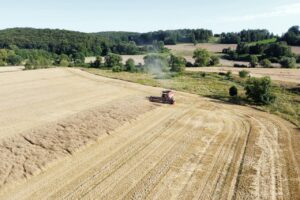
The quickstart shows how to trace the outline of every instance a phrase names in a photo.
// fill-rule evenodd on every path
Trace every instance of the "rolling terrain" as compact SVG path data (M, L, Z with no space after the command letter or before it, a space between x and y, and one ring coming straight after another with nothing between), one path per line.
M236 44L227 44L205 43L200 43L195 46L196 45L184 43L183 44L171 45L165 45L166 48L170 49L171 52L176 55L182 56L189 62L194 63L193 54L194 50L198 48L201 48L206 49L210 52L219 55L221 55L224 48L230 48L233 50L235 50L237 46ZM227 67L233 67L235 63L236 64L242 65L249 66L249 62L245 61L236 61L220 58L220 66ZM145 55L121 55L122 59L122 63L125 64L127 59L131 58L134 60L136 64L140 64L138 63L144 64L144 60L143 59ZM300 47L292 46L291 45L292 51L292 52L296 54L300 54ZM85 63L95 62L96 57L86 57L85 59ZM272 65L276 68L280 68L280 64L278 63L272 63ZM297 67L300 68L300 64L297 63ZM272 69L266 69L266 71L272 71ZM266 72L262 72L263 75Z
M186 93L176 92L176 102L174 106L151 103L145 97L152 95L159 95L162 89L97 76L75 69L56 69L0 73L0 111L4 114L0 116L0 199L298 199L300 195L300 130L288 122L278 117L251 108L228 104Z

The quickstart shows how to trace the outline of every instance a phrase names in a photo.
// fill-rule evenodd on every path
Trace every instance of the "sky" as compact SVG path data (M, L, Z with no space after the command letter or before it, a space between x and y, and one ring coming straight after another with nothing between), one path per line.
M37 0L0 0L0 29L19 27L48 28L55 28L87 32L114 31L124 31L143 32L187 28L203 28L212 30L214 33L229 32L235 32L245 29L265 28L274 33L280 35L293 25L300 25L300 0L210 0L206 1L202 0L151 0L146 1L140 0Z

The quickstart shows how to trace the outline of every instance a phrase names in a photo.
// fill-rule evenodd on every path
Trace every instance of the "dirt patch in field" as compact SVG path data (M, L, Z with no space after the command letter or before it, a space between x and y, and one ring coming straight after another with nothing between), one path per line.
M206 49L210 52L217 53L221 53L224 48L229 48L229 47L233 50L235 50L237 45L235 44L222 44L204 43L199 43L201 44L197 44L196 46L192 44L186 44L168 45L164 46L169 49L175 54L183 56L192 56L195 49L200 48Z
M125 64L128 59L131 58L134 60L136 65L140 64L138 63L144 64L144 60L143 59L145 55L121 55L122 59L122 63ZM96 59L96 57L86 57L85 59L85 63L87 63L94 62ZM103 58L104 60L104 57Z
M292 48L292 52L296 54L300 55L300 47L294 46L290 47Z
M129 58L130 58L134 60L136 65L140 63L143 64L144 64L144 59L142 59L146 56L144 55L122 55L121 58L122 56L122 61L124 65Z
M197 48L202 48L206 49L210 52L217 53L221 53L223 49L228 48L232 48L230 49L235 50L237 46L237 44L222 44L206 43L202 43L195 45L187 43L186 44L168 45L164 46L167 47L169 50L170 48L173 52L178 54L184 56L192 55L192 52ZM300 47L295 46L291 46L293 52L297 54L300 54Z

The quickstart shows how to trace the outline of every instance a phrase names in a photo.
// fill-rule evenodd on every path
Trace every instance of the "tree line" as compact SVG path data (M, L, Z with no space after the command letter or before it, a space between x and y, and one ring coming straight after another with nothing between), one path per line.
M270 43L238 43L236 50L227 49L223 49L223 53L227 55L224 56L225 59L241 61L249 61L251 67L256 67L259 63L264 67L271 67L273 63L280 63L282 67L287 68L291 68L295 67L297 62L300 63L300 56L293 53L290 46L288 46L286 42L274 42Z
M295 26L291 27L282 37L281 40L287 42L287 44L291 45L300 46L300 33L299 26Z
M180 29L176 30L171 30L161 31L163 30L158 31L143 33L118 32L100 32L95 34L115 41L134 41L136 44L141 45L151 44L154 41L160 41L164 43L166 45L174 45L178 43L185 43L204 42L208 42L213 35L213 33L211 30L201 29Z
M134 41L116 41L108 39L99 35L92 34L73 31L62 30L54 29L45 29L23 28L14 28L12 29L6 29L0 31L0 49L12 49L16 48L23 49L38 49L53 53L60 55L65 54L69 56L74 56L79 53L85 56L106 55L111 52L121 54L139 54L147 51L146 47L140 47L136 45Z
M84 58L88 56L105 56L111 53L123 55L128 55L154 53L161 53L169 51L163 46L166 44L176 44L182 42L188 42L193 43L209 41L213 35L212 31L204 29L187 29L147 32L149 33L119 32L85 33L73 31L52 29L14 28L10 29L0 30L0 65L17 65L23 63L32 66L36 66L40 64L48 65L48 64L64 66L74 66L84 64ZM256 60L255 55L258 59L260 63L263 59L265 63L269 63L266 59L273 62L289 63L288 66L293 66L295 62L300 62L299 56L292 54L290 48L286 45L299 45L299 39L300 35L299 26L293 26L281 38L277 37L272 43L265 43L253 42L274 38L274 35L265 30L244 30L238 33L223 33L220 35L214 35L220 37L220 42L227 43L238 43L238 47L236 51L226 49L227 58L235 60ZM210 57L194 64L187 63L188 66L215 65L216 58L210 55ZM207 58L207 52L200 51L200 54Z
M220 43L227 44L237 44L243 42L254 42L263 40L270 39L274 37L274 35L267 30L265 29L257 29L253 30L243 30L239 32L235 33L234 32L224 33L220 34Z
M238 44L243 42L246 43L256 42L259 41L266 40L274 38L277 41L283 41L287 43L288 45L299 46L300 44L300 31L299 26L291 26L293 27L289 28L287 32L280 37L275 35L271 33L267 30L265 29L243 30L239 32L234 32L224 33L224 32L219 35L216 35L220 37L220 43L227 44Z
M122 58L120 55L111 53L104 57L104 62L102 56L97 56L95 61L90 63L89 67L98 68L105 68L110 69L115 72L127 71L128 72L150 72L154 73L169 72L169 71L174 72L184 72L186 67L196 67L211 66L215 66L219 64L219 57L216 56L210 53L205 49L198 48L194 51L193 55L194 63L189 62L183 57L172 54L166 53L151 53L144 56L144 66L140 63L136 64L134 60L130 58L126 61L125 66L122 62Z

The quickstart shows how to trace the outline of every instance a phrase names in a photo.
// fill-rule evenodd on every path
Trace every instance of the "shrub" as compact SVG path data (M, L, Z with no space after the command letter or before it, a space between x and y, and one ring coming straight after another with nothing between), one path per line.
M112 66L112 71L115 72L119 72L123 71L123 70L122 66L114 66L113 68Z
M46 68L52 65L52 60L49 59L44 57L39 57L41 58L38 58L36 62L37 62L37 66L36 64L35 67L41 67Z
M102 64L102 57L101 56L97 56L95 61L90 64L91 67L100 68Z
M171 55L169 63L171 69L169 69L173 72L181 72L185 71L186 62L185 58L173 55Z
M65 67L69 66L70 62L69 64L69 61L62 59L64 60L60 60L59 65L60 66L64 66Z
M122 62L122 58L121 56L117 54L110 53L106 56L105 57L105 66L109 68L111 68L117 66L122 66L121 60Z
M296 59L296 62L299 63L300 63L300 55L298 55Z
M0 60L0 66L6 66L6 63L4 61Z
M199 48L194 51L193 57L195 60L194 66L197 67L210 66L214 66L219 64L220 62L219 57L214 55L212 55L205 49L204 49Z
M25 70L29 70L33 69L33 67L32 63L31 63L27 61L25 65Z
M238 90L236 86L231 86L233 87L230 87L229 91L229 95L232 97L236 97L238 94Z
M254 102L264 104L270 104L274 102L276 98L276 97L271 91L271 79L268 77L265 77L261 78L251 78L246 82L245 89L247 98L249 98L253 100Z
M291 47L289 47L286 43L282 42L276 42L278 43L274 43L267 45L267 47L264 52L264 54L268 57L278 57L276 58L286 57L284 56L288 57L292 56L292 52Z
M21 56L15 55L9 55L7 58L7 63L11 65L20 65L22 61L23 60Z
M220 60L218 56L213 55L213 56L210 57L210 61L209 65L212 66L218 65L220 62Z
M85 62L85 57L84 53L80 52L79 52L72 54L71 57L75 64L76 65L84 64Z
M75 67L76 66L80 66L85 64L84 61L83 63L81 59L75 59L74 62Z
M27 70L43 68L47 68L51 66L52 64L52 60L49 59L44 57L38 57L36 58L28 58L30 59L26 61L25 68Z
M137 72L137 69L135 65L135 61L131 58L129 58L126 62L125 67L125 71L132 72Z
M238 60L239 56L237 52L232 50L228 52L228 56L230 60Z
M194 66L191 62L187 62L186 65L186 67L193 67Z
M54 61L54 65L58 66L62 66L66 67L70 65L70 59L67 55L63 54L62 54L58 56L57 56ZM34 58L31 59L40 59L36 57ZM42 56L40 57L44 57L46 56Z
M251 55L250 58L249 63L250 61L250 67L254 67L253 68L257 66L258 64L258 57L254 55Z
M234 67L239 68L247 68L248 66L243 64L239 64L235 63L234 66Z
M225 75L228 80L232 79L232 72L231 71L227 71L227 73Z
M205 49L203 49L199 48L195 50L193 54L193 58L195 59L195 66L199 66L200 67L204 66L208 66L210 61L210 56L209 52Z
M262 61L261 59L260 65L266 68L268 68L272 67L272 64L270 60L268 59L263 59Z
M283 57L280 61L281 66L284 68L295 68L296 66L296 59L293 57Z
M223 54L228 54L231 50L232 52L231 47L227 48L224 48L222 51Z
M272 62L270 63L279 63L280 59L275 57L271 57L268 59Z
M249 75L249 71L243 70L241 71L239 71L239 77L244 78L248 77Z

